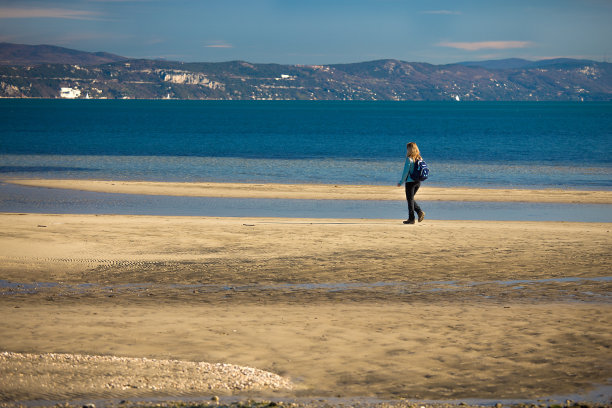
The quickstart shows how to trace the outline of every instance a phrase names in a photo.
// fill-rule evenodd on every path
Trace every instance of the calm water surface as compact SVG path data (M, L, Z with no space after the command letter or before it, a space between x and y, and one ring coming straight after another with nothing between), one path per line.
M121 179L136 180L393 184L399 179L407 141L417 141L432 171L430 185L446 186L525 187L612 188L612 103L530 103L350 102L184 101L0 100L0 176Z
M431 170L427 185L518 188L612 189L612 103L559 103L501 102L491 103L399 102L140 101L86 100L0 100L0 177L183 181L307 183L395 185L400 177L407 141L417 141ZM329 216L389 218L404 217L403 203L320 202L234 200L224 204L217 200L178 199L95 196L71 192L53 193L49 190L19 190L0 183L0 211L57 211L165 213L164 205L176 212L198 215L242 215L251 210L252 215ZM448 219L496 218L521 219L592 219L583 212L567 206L524 204L427 203L432 217ZM587 212L601 220L610 218L609 206L589 206ZM85 208L82 204L101 200L99 206Z

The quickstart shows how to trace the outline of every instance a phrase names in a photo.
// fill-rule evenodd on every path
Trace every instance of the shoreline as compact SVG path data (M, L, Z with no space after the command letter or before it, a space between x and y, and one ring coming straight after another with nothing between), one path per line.
M594 384L589 389L576 393L560 393L532 398L480 398L472 397L440 400L428 399L398 398L394 399L369 396L295 396L279 390L272 392L260 391L228 395L210 389L206 392L181 395L175 394L134 397L128 399L80 396L70 398L54 399L23 400L6 402L0 402L0 407L55 407L62 406L68 408L96 407L121 408L161 407L180 408L187 406L194 408L266 408L270 407L307 408L353 407L366 408L454 408L458 407L467 408L502 407L511 408L532 408L536 406L542 408L564 407L571 408L612 408L612 399L608 396L612 385ZM95 359L99 356L87 356ZM176 361L180 363L194 363Z
M2 179L1 182L14 185L58 189L64 189L93 192L161 196L200 197L239 198L290 199L301 200L360 200L399 201L405 200L403 187L371 185L307 184L241 183L124 181L67 179ZM428 187L425 181L418 193L418 201L504 202L562 203L581 204L612 204L612 191L600 190L530 189L497 189L458 187Z

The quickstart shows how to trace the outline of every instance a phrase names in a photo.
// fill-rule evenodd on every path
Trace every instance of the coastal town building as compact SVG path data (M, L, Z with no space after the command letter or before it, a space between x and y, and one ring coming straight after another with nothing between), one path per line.
M60 96L61 98L74 99L80 97L81 93L81 92L78 88L62 87L60 90Z

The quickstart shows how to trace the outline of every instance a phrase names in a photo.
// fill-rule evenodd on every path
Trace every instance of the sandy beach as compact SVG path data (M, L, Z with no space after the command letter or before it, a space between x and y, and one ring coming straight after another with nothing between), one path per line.
M40 187L110 193L200 197L249 198L296 199L336 200L405 200L404 189L394 186L363 185L299 184L280 184L218 183L192 183L136 181L43 179L4 179L3 182L25 186ZM612 204L612 191L593 190L533 189L515 189L455 188L430 187L424 184L418 194L419 201L469 201L514 202L568 203L585 204Z
M464 221L430 221L408 227L395 220L175 217L163 216L0 214L0 310L3 317L0 351L20 354L5 355L0 370L0 399L4 402L37 399L176 397L187 395L233 395L282 398L303 397L363 397L456 400L468 398L529 399L584 392L608 383L612 376L611 343L612 306L610 302L611 226L606 223ZM282 376L292 387L263 386L227 389L204 379L191 389L178 389L173 378L200 363L229 364L256 369ZM82 356L57 365L48 353ZM124 359L122 365L99 370L109 357ZM143 194L136 183L125 183L130 192ZM164 193L186 187L171 184ZM154 370L138 361L154 361ZM167 361L185 362L169 369ZM318 196L315 186L306 193ZM610 193L600 192L605 203Z

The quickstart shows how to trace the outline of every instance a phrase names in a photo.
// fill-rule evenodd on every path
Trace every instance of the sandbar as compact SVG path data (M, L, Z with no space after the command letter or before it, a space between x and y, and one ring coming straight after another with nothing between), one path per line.
M233 364L272 372L292 381L293 389L261 391L256 396L293 397L363 397L456 400L466 398L536 398L584 391L608 382L612 368L609 349L612 342L611 224L607 223L464 221L429 221L408 227L395 220L183 217L160 216L8 214L0 214L0 312L3 318L0 351L35 354L56 353L76 355ZM45 399L167 397L166 391L130 387L111 389L87 375L93 369L85 364L79 369L51 369L53 373L22 367L22 377L56 382L36 388L0 382L0 395L11 400ZM125 384L140 384L150 373L136 370ZM197 395L225 392L198 388L182 392Z
M323 184L282 184L266 183L262 184L242 183L126 181L62 179L4 179L3 182L17 185L109 193L201 197L248 198L289 199L340 200L405 200L404 189L396 186ZM430 187L424 182L416 197L423 201L469 201L566 203L585 204L612 204L612 191L598 190L538 189L502 189L447 187Z

